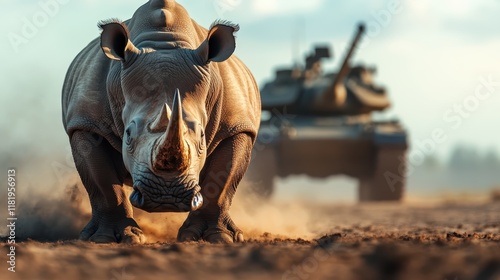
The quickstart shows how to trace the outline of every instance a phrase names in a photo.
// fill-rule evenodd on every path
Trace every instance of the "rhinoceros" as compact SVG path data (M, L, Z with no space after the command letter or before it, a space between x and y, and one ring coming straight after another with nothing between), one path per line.
M131 19L124 22L114 19L100 22L101 36L93 41L78 54L70 66L65 79L62 94L62 108L63 124L69 138L76 167L89 196L92 210L91 219L80 233L80 239L102 243L114 242L143 243L146 237L133 217L133 206L149 212L190 212L176 235L179 241L204 241L227 243L244 241L242 231L235 225L228 212L238 185L247 169L260 121L260 100L258 88L250 71L233 53L235 49L235 35L240 26L227 21L216 20L208 30L198 25L181 5L171 0L152 0L138 8Z

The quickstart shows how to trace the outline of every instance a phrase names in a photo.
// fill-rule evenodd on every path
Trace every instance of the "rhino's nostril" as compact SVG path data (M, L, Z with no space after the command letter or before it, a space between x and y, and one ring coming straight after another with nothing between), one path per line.
M203 204L203 198L200 192L197 192L193 197L191 203L191 211L195 211L199 209Z
M139 208L143 206L144 204L144 198L139 188L135 187L134 188L134 189L130 196L130 201L132 205Z

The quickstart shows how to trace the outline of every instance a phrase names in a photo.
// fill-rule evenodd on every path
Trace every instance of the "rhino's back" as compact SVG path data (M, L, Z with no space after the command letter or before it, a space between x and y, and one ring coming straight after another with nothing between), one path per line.
M63 87L62 98L63 124L67 133L70 137L74 131L81 130L89 131L100 135L106 138L116 148L120 149L121 144L118 141L118 135L111 110L107 92L106 80L112 63L102 52L100 46L100 39L95 39L76 56L68 70Z

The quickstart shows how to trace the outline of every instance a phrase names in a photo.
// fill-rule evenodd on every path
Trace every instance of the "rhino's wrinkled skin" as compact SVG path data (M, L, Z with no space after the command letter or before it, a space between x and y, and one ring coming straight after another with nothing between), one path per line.
M235 48L234 34L239 27L227 22L215 22L209 31L203 28L190 18L185 9L174 1L152 0L139 8L131 19L123 23L113 20L101 23L102 32L101 37L91 42L75 59L68 70L62 93L63 123L69 137L77 170L88 192L92 208L92 218L80 234L80 239L98 242L117 242L142 243L146 239L133 217L132 205L150 212L191 211L178 233L178 240L206 240L212 242L224 242L243 241L243 235L227 213L238 184L247 168L260 120L260 102L258 89L250 72L239 59L232 55ZM125 185L133 186L133 193L127 198Z

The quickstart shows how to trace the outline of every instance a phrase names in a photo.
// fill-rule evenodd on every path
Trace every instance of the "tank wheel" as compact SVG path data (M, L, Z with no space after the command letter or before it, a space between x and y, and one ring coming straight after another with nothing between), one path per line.
M253 195L257 198L269 200L274 190L274 178L276 175L276 157L273 149L265 148L267 149L254 153L252 160L243 180L244 184L244 192Z
M359 186L359 198L360 202L377 201L398 201L402 199L403 194L406 182L406 166L405 149L396 147L384 147L378 149L375 160L374 173L369 176L360 179Z

